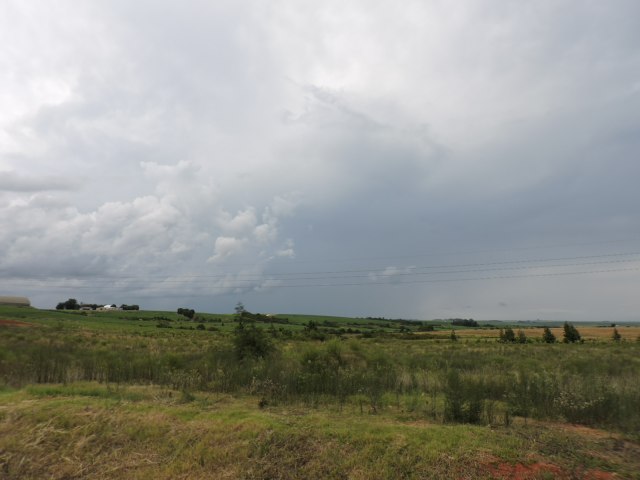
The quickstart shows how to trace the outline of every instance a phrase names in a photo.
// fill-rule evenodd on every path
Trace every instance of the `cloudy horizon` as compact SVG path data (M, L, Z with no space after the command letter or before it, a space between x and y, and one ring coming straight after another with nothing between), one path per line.
M35 307L50 308L70 297L93 303L140 304L143 309L193 308L199 311L230 312L239 300L251 311L426 319L443 318L637 321L640 309L640 188L640 4L631 0L596 1L474 2L406 1L399 7L387 0L344 2L168 1L22 2L9 0L0 7L0 294L28 296Z

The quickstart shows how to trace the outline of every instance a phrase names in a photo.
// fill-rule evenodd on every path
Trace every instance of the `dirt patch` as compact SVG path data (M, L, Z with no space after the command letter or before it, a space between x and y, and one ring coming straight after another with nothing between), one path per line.
M487 470L493 478L499 479L522 480L528 480L544 478L550 474L553 478L570 478L568 474L559 467L552 464L539 462L526 465L519 463L514 464L503 462L494 462L485 466Z
M618 478L615 474L597 469L576 471L571 472L563 469L556 465L542 462L532 463L527 465L520 463L513 464L505 462L493 462L485 466L485 471L489 473L492 478L500 479L519 480L536 480L548 478L567 480L578 478L589 480L606 480Z
M0 319L0 326L3 325L12 326L25 327L29 327L33 326L33 324L25 322L15 320L7 319Z

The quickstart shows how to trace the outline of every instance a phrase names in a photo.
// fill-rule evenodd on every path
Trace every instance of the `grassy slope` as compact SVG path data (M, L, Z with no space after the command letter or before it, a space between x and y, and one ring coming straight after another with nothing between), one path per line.
M152 478L156 479L191 478L307 479L312 478L392 479L403 478L497 478L502 473L507 478L608 478L605 472L617 472L620 478L637 478L640 471L640 447L616 436L595 430L557 425L531 423L508 428L433 424L389 413L372 415L349 409L311 409L300 406L258 408L256 398L200 394L185 399L177 392L151 387L123 387L116 389L102 385L87 383L73 386L35 386L17 391L5 391L0 394L0 471L5 479L68 478ZM511 477L518 472L525 476Z

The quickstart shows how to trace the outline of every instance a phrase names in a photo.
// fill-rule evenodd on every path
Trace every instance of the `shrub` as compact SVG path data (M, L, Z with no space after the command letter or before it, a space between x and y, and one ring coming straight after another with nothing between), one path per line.
M514 332L512 328L508 327L505 329L500 329L499 337L499 341L503 343L515 343L516 341L516 337Z
M542 339L544 343L554 343L556 342L556 338L555 336L548 327L544 327L544 331L543 334Z
M234 332L233 343L236 356L239 360L254 358L265 358L271 354L274 350L274 346L269 338L262 329L257 327L253 324L247 325L240 323L236 328Z
M459 373L456 369L450 369L446 374L444 380L444 393L445 399L444 420L454 422L476 423L480 422L483 405L481 387L472 382L463 383Z
M622 337L621 336L617 329L618 328L614 328L612 335L612 340L615 342L620 342Z
M193 319L195 315L195 311L193 309L183 308L179 308L178 307L177 312L179 315L182 315L190 319Z
M527 342L527 338L525 334L522 330L518 330L517 335L517 343L524 344Z
M581 336L576 328L571 324L565 322L563 327L564 329L564 336L563 343L573 343L581 341Z

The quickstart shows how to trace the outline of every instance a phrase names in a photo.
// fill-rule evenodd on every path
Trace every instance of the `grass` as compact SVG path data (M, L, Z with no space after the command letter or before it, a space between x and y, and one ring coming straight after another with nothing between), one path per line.
M311 409L302 405L259 408L257 398L197 393L191 403L180 403L179 392L153 387L127 387L118 392L99 384L84 384L81 388L57 385L38 390L29 388L0 394L0 469L6 479L65 478L253 478L257 479L340 478L383 479L408 478L491 478L491 465L529 465L545 461L554 465L566 478L588 472L616 472L624 478L636 478L640 468L640 448L618 436L595 430L585 432L560 425L539 423L507 428L465 425L447 425L422 421L399 420L395 411L377 415L361 414L355 409Z
M606 478L611 471L623 478L640 478L640 342L631 341L637 327L618 326L623 342L610 341L611 327L578 327L586 340L583 344L545 344L534 340L542 330L527 324L528 344L497 343L498 328L456 329L458 341L449 340L450 328L421 333L410 323L386 320L278 315L282 322L256 324L275 348L266 358L238 358L232 339L236 324L230 316L200 313L202 324L217 330L196 329L197 324L170 312L72 312L0 307L0 319L22 321L28 325L0 324L0 478L242 478L246 479L297 478ZM361 333L340 333L340 328L357 330Z

